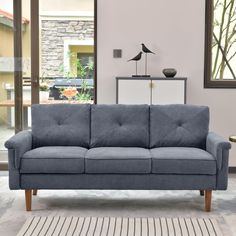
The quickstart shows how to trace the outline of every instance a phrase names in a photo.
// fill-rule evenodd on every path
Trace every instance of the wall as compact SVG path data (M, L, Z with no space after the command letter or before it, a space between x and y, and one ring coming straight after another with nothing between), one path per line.
M94 46L92 45L71 45L70 47L69 45L69 50L72 55L70 58L70 68L69 66L72 75L74 76L78 76L78 71L77 65L78 53L89 53L93 54L94 52Z
M93 11L94 5L94 0L59 0L61 1L55 0L40 0L40 7L41 11Z
M51 77L55 76L55 77L64 75L63 67L64 63L64 44L65 40L84 40L93 38L94 26L94 21L85 21L73 19L74 20L62 20L61 21L59 17L57 20L42 20L41 25L41 71L43 76ZM66 55L69 57L71 55Z
M178 71L178 76L188 76L187 95L187 101L189 104L208 105L211 111L211 124L210 129L222 135L226 138L231 134L236 133L236 106L234 103L236 96L236 89L203 89L204 60L204 34L205 0L181 0L177 1L169 0L151 0L147 1L135 0L102 0L98 2L98 69L98 103L115 103L115 77L132 75L135 70L135 65L131 62L127 62L128 59L136 55L140 48L140 43L144 42L151 49L156 52L156 56L149 56L149 71L152 76L162 76L161 69L168 67L175 67ZM123 51L123 59L112 59L112 50L120 47ZM233 144L233 148L231 152L230 162L231 166L236 166L236 144ZM143 74L143 61L139 69Z
M13 13L13 1L4 0L0 0L0 6L1 10L6 11L12 13Z

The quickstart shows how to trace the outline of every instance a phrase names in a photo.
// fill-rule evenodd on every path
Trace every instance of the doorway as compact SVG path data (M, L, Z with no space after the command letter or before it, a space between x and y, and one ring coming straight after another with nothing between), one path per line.
M64 0L60 1L56 0L0 0L0 100L0 169L2 162L7 161L6 156L6 150L4 147L4 142L15 133L25 129L31 129L31 105L36 104L73 103L77 104L82 103L96 103L96 29L96 0ZM74 90L75 92L73 96L67 91ZM80 42L75 44L68 44L68 42Z

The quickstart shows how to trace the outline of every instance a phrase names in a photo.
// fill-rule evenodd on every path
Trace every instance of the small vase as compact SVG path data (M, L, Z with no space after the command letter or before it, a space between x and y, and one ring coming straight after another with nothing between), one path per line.
M176 69L172 68L164 68L166 69L162 69L164 70L162 71L164 75L168 78L174 78L174 77L177 73Z

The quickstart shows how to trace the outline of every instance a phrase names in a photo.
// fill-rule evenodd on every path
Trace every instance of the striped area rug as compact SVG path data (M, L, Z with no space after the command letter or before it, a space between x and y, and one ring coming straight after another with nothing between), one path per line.
M194 236L223 236L216 220L207 218L120 218L106 217L104 218L88 217L34 217L29 219L28 219L20 231L17 236L57 236L123 236Z

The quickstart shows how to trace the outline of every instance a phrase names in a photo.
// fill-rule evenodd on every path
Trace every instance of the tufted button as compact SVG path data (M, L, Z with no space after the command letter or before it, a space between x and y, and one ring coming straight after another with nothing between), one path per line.
M183 122L179 121L177 122L177 126L182 127L182 123Z

